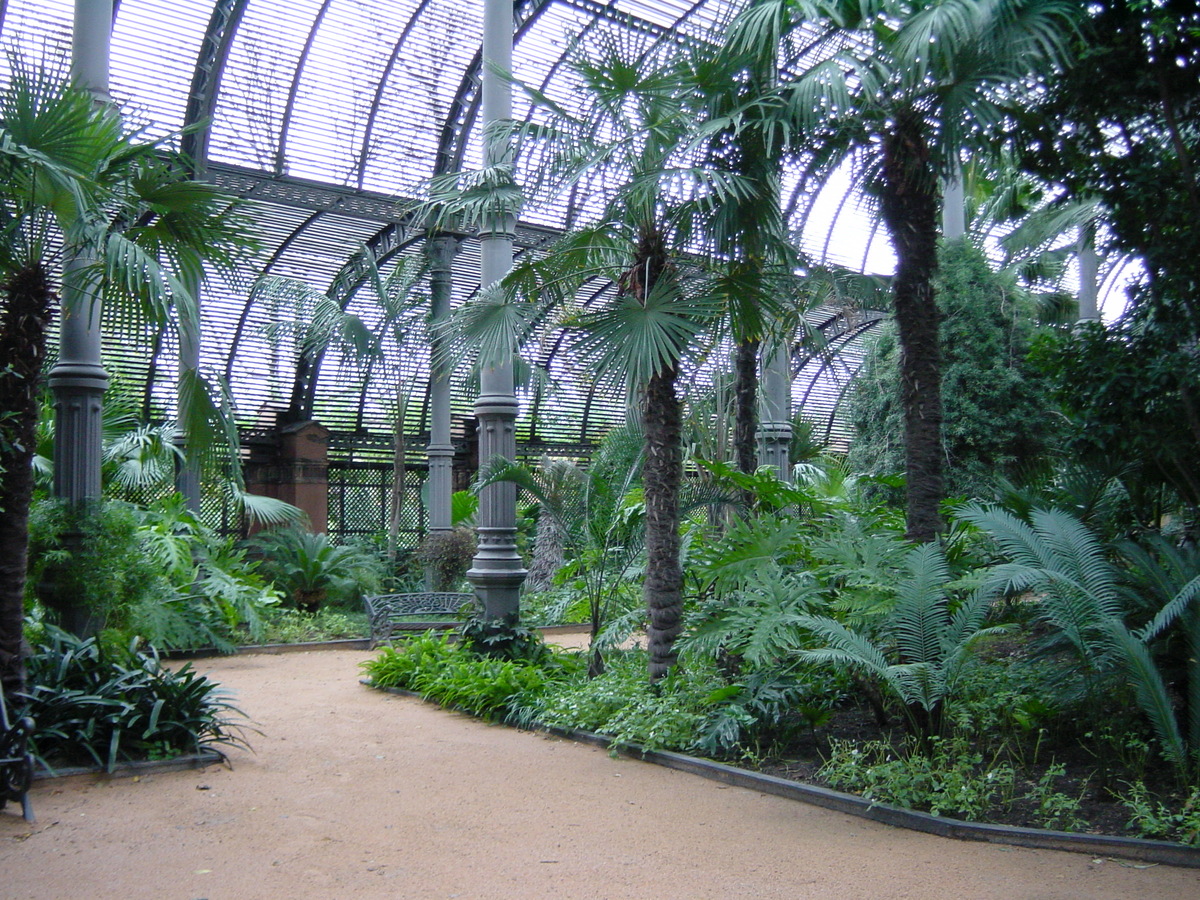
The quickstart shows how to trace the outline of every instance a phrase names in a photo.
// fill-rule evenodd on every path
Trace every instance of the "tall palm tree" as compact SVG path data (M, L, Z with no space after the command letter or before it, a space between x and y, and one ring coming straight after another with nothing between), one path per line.
M533 121L504 123L516 145L524 190L534 198L554 193L600 198L582 213L591 224L573 228L541 257L522 261L504 282L505 289L459 311L454 326L460 336L503 354L553 316L579 336L575 351L593 363L601 376L622 380L637 399L644 440L643 478L647 564L644 583L651 679L661 678L677 660L673 645L681 630L682 596L679 495L682 473L682 420L681 375L702 334L711 329L723 310L700 266L684 252L701 247L703 218L722 202L747 193L747 179L701 164L695 112L684 100L694 84L674 44L649 47L629 35L597 33L571 57L579 106L571 110L526 87L539 108ZM590 282L595 288L607 281L616 286L587 308L576 307L577 289ZM479 199L482 176L469 182L462 208Z
M184 180L184 168L156 145L136 143L114 108L96 105L89 93L72 85L50 68L18 62L0 98L0 415L0 679L8 690L24 680L20 657L31 492L41 370L46 354L46 333L58 295L55 282L64 256L98 260L79 274L107 300L134 300L151 319L177 315L182 327L196 327L196 301L184 285L201 281L205 262L229 271L250 244L246 219L233 202L210 187Z
M902 352L900 367L905 429L908 537L930 541L940 529L939 504L943 496L938 315L931 282L936 269L942 180L956 177L964 156L982 160L1002 146L1010 112L1035 90L1038 77L1062 63L1081 5L1070 0L770 0L750 7L736 25L735 46L800 44L804 69L781 86L779 95L797 137L808 142L819 170L855 158L890 235L897 258L892 298Z
M756 440L758 367L762 343L774 329L788 343L795 328L786 300L801 291L794 273L800 264L786 229L780 201L780 181L790 131L769 102L777 81L777 49L773 42L728 43L716 53L710 45L692 45L686 59L692 86L688 101L696 110L705 140L706 165L737 176L744 188L711 209L704 226L717 273L715 288L727 310L729 332L734 344L734 411L733 448L737 468L750 474L757 466ZM752 0L751 7L763 4L763 0Z

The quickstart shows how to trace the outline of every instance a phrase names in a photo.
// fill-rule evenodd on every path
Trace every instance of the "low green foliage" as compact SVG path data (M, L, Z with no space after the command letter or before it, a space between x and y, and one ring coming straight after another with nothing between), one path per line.
M898 749L883 741L854 742L832 741L828 760L819 772L833 788L855 792L872 801L970 820L986 820L989 812L1012 809L1019 800L1032 807L1038 826L1063 830L1082 830L1088 826L1079 811L1080 799L1058 791L1056 786L1066 770L1062 765L1051 765L1035 784L1020 792L1018 773L1010 763L996 760L986 761L982 754L969 746L965 738L958 736L946 739L932 738L932 751L917 751L915 744Z
M1128 827L1141 838L1172 840L1189 846L1200 846L1200 787L1196 787L1178 804L1168 804L1152 798L1144 784L1134 783L1120 798L1132 815Z
M996 804L1011 800L1015 783L1015 772L1007 763L984 767L982 756L968 747L964 741L932 738L932 752L899 752L884 741L853 742L831 741L830 757L819 773L834 788L860 794L868 800L967 819L979 819Z
M241 729L233 720L242 714L217 691L219 686L185 666L176 672L161 666L156 658L129 647L103 646L93 638L82 640L52 627L45 628L45 639L28 662L29 682L24 713L33 717L37 726L32 740L34 756L47 767L84 763L102 766L111 771L118 762L181 755L215 745L245 745Z
M379 656L362 664L363 670L375 688L398 688L415 691L414 680L419 672L440 666L457 652L447 633L430 631L407 639L402 644L382 648Z
M818 681L804 673L781 673L766 671L752 671L738 682L718 688L707 697L709 709L693 742L693 749L710 757L760 756L769 751L777 741L785 741L803 726L812 731L831 720L834 707L845 699L836 682L829 679Z
M323 608L313 612L290 609L274 609L266 616L260 637L261 643L299 643L367 637L369 630L365 613Z
M443 705L459 708L488 719L511 719L521 710L531 705L553 680L580 667L569 658L552 659L550 653L538 654L541 664L520 659L483 656L466 645L453 643L450 634L429 632L392 647L384 648L379 657L362 665L373 686L381 688L395 687L414 691Z
M611 736L618 745L635 744L649 750L685 750L691 748L711 704L708 699L719 683L713 674L675 672L651 686L645 676L645 656L641 651L610 654L605 672L591 679L578 678L556 682L537 698L535 705L523 712L523 721L532 720L547 725L594 732Z

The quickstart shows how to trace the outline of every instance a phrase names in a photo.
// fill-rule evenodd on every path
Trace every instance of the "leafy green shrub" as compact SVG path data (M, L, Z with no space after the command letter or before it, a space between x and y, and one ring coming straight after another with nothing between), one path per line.
M72 604L87 610L102 625L115 623L124 618L124 611L143 603L156 604L173 598L175 594L166 574L150 555L141 535L138 511L131 505L119 502L97 502L82 510L73 510L64 501L40 500L32 504L30 512L29 576L26 582L27 606L48 586L53 585L52 595L71 599ZM69 534L77 535L74 547L68 548L65 537Z
M949 495L991 498L997 474L1015 478L1048 457L1061 430L1053 410L1049 380L1040 376L1027 356L1038 331L1030 299L1005 277L992 273L983 254L965 241L948 243L941 252L936 298L942 317L939 329L943 356L942 389L944 412L942 443L946 459L946 484ZM881 476L905 470L899 370L900 346L894 326L879 329L851 391L851 421L855 434L849 459L856 470Z
M161 666L155 657L137 652L135 648L103 647L93 638L82 640L52 627L45 628L45 642L37 648L28 665L30 687L24 697L27 705L23 713L33 717L37 726L32 740L34 756L46 767L83 763L100 765L111 771L118 762L180 755L216 745L245 745L240 729L230 715L242 715L216 691L219 686L185 666L176 673Z
M256 572L256 564L246 558L246 550L235 547L232 539L219 537L187 509L182 495L176 494L152 504L141 512L141 538L148 554L167 576L177 596L157 606L142 603L130 605L123 627L126 632L138 634L160 650L213 645L224 652L248 637L253 641L263 640L264 615L278 604L281 596Z
M461 646L464 650L486 658L523 661L529 663L536 663L546 658L550 652L538 631L525 626L510 623L500 620L491 620L475 617L467 621L459 631Z
M260 640L264 611L278 602L278 594L264 583L242 551L201 524L176 494L142 509L120 501L101 502L78 514L57 501L35 501L31 510L30 577L27 582L30 605L38 588L50 583L54 595L65 596L92 613L99 627L115 632L114 640L124 641L136 636L161 650L212 646L230 652L244 634ZM79 536L69 550L65 536L72 531Z
M348 605L360 602L362 595L377 592L383 575L382 563L377 557L357 547L334 545L325 534L318 534L295 528L260 533L249 541L249 546L263 558L259 570L286 594L296 608L312 612L327 602L340 605Z
M430 571L432 577L431 590L436 591L452 591L460 584L471 564L477 548L474 532L468 527L460 526L448 531L436 531L426 534L416 552L416 556Z

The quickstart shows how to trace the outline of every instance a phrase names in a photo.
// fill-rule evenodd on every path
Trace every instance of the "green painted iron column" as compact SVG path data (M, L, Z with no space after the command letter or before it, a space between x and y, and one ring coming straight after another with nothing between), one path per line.
M451 367L440 355L442 339L435 334L430 341L430 439L426 449L428 464L428 531L433 532L446 532L452 529L451 504L454 448L451 439ZM431 325L435 326L449 317L452 288L452 264L459 247L459 237L437 232L427 239L427 253L430 263Z
M101 496L101 435L103 396L109 381L101 359L101 308L99 279L92 260L75 255L64 261L62 319L58 361L47 377L53 393L55 413L54 494L77 506ZM72 72L75 79L93 92L98 103L109 103L108 83L109 47L113 8L112 0L76 0L73 37Z
M482 605L484 618L515 623L519 616L519 594L526 572L516 548L516 485L500 482L481 491L477 527L478 550L467 576ZM481 370L480 391L475 407L479 431L479 457L482 465L497 455L512 461L516 456L515 421L518 411L511 361L507 361ZM490 123L511 118L511 86L492 69L511 72L514 11L512 0L486 0L484 10L482 106L484 131ZM495 211L480 229L481 287L486 290L510 271L512 264L514 220L510 214ZM489 167L512 165L512 145L492 135L485 137L484 164Z
M789 453L792 436L791 405L791 336L786 340L781 340L776 348L768 346L762 365L758 431L756 435L759 466L768 466L774 469L777 476L785 482L791 482L792 476Z

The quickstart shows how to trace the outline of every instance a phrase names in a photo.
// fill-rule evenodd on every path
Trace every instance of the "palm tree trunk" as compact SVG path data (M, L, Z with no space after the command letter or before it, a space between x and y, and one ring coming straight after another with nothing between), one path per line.
M676 393L677 367L671 366L653 376L646 387L643 411L646 453L643 469L643 484L646 515L645 537L647 553L647 564L644 588L648 617L649 676L653 682L666 675L678 658L673 645L682 630L682 572L680 564L679 511L679 494L682 475L681 426L681 404Z
M40 377L46 354L46 332L51 316L51 304L54 298L45 269L39 266L31 266L15 272L1 288L6 301L0 321L0 509L0 683L7 695L24 688L23 639L23 618L28 546L28 518L33 486L32 460L36 441Z
M757 450L756 441L757 419L758 357L761 342L757 339L748 339L739 343L736 350L735 377L735 423L734 444L737 466L740 472L753 473L757 468Z
M531 561L525 583L527 589L533 591L544 591L552 588L554 576L564 564L565 548L567 537L567 531L559 517L548 511L543 507L538 520Z
M942 527L938 509L944 494L941 430L942 417L939 315L932 283L937 266L939 193L921 118L914 110L902 111L884 138L884 184L880 199L882 216L889 230L898 260L893 290L898 336L901 349L900 368L901 396L905 427L907 502L906 514L907 538L924 543L933 540Z

